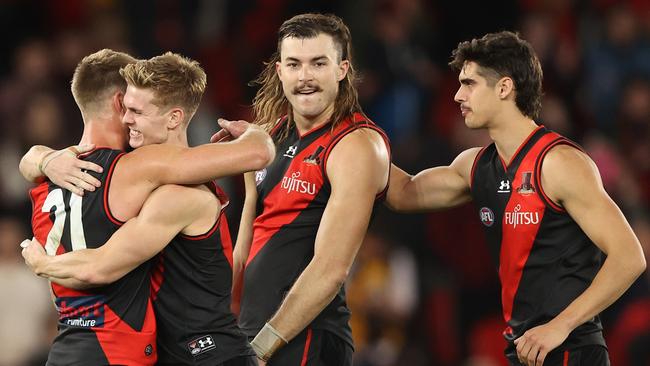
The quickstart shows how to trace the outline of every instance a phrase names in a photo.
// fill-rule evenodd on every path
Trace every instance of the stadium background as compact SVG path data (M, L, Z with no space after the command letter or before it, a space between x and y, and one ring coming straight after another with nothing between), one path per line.
M580 142L597 163L607 190L622 208L649 255L650 245L650 2L646 0L510 0L497 2L404 0L386 1L202 0L120 1L116 0L0 1L0 110L2 131L0 144L0 366L41 365L55 331L55 320L45 283L28 272L19 254L18 243L30 234L30 205L27 185L17 173L18 160L33 143L60 148L77 143L83 125L68 87L76 63L85 55L107 46L144 59L171 49L200 61L208 75L208 88L190 130L192 144L206 143L216 127L215 118L247 119L255 89L247 86L276 47L276 30L284 19L304 11L332 12L342 17L352 30L357 68L361 71L360 98L367 114L390 134L395 162L410 173L449 162L463 149L488 143L486 134L466 130L453 99L458 77L446 66L451 50L462 40L499 30L516 30L532 43L543 62L545 93L541 123ZM469 205L445 213L396 215L382 208L377 214L348 281L349 302L354 314L353 326L357 347L355 366L446 365L486 366L503 365L498 281L473 207ZM650 365L650 275L646 272L618 302L602 314L613 366ZM222 180L234 203L228 213L233 228L237 225L243 189L240 177Z

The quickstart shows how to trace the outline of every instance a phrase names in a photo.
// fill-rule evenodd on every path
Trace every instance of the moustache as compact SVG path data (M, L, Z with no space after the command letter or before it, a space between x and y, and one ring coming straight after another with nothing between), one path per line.
M317 85L311 84L306 83L306 84L299 85L293 89L292 93L294 94L298 94L303 91L305 90L309 90L315 92L319 92L323 90Z

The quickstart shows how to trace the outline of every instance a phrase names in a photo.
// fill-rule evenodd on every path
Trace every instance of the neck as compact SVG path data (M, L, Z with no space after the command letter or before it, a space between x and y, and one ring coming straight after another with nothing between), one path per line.
M526 139L538 126L533 120L525 116L519 114L516 116L511 116L508 118L504 118L488 127L488 132L491 138L495 143L497 150L499 154L506 164L509 164L514 155L521 145Z
M179 128L179 131L176 133L170 133L166 142L163 143L179 146L186 147L188 147L189 146L187 136L187 132L185 128Z
M96 146L107 147L118 150L125 150L127 146L127 136L120 121L112 120L112 118L89 118L84 123L84 129L80 143L81 144L93 144Z
M320 114L312 118L300 115L294 111L293 114L295 123L299 133L302 135L329 122L334 110L334 103L327 108Z

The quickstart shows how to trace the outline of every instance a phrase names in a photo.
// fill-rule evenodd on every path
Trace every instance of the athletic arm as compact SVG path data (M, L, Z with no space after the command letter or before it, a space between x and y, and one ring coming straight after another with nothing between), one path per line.
M253 237L253 223L255 218L256 210L257 191L255 181L255 172L244 173L245 189L246 193L236 242L233 254L233 270L232 293L232 300L231 309L235 314L239 314L241 297L243 286L244 271L252 243Z
M572 147L560 145L549 152L542 165L542 186L550 199L562 206L588 236L607 256L605 261L588 288L557 316L548 323L529 330L515 342L521 359L527 359L528 364L534 365L534 357L539 349L538 365L540 365L547 353L562 343L575 328L597 315L619 298L645 269L646 264L640 243L621 211L604 189L597 167L587 155Z
M385 144L378 134L361 130L352 133L344 138L333 150L328 159L327 166L327 173L331 186L331 193L318 229L315 241L314 256L289 291L277 312L268 322L286 341L291 340L300 332L330 303L345 281L367 229L376 196L385 186L388 179L389 159ZM266 327L257 335L256 340L263 339ZM252 344L259 354L255 339Z
M271 163L275 154L275 148L269 135L261 127L242 121L229 121L219 120L220 125L226 130L230 129L237 139L231 141L206 144L190 148L171 144L160 144L144 146L124 156L121 160L120 165L132 167L139 167L130 180L136 183L142 179L151 183L154 187L165 184L197 184L223 177L261 169Z
M480 148L471 148L458 155L451 165L427 169L413 176L408 174L395 165L391 165L390 184L386 201L387 206L394 211L407 212L444 209L458 206L471 200L470 191L471 168Z
M99 286L114 282L159 252L180 232L197 219L212 201L206 200L200 191L187 187L168 185L159 188L152 193L145 202L139 215L130 220L117 230L105 244L95 249L85 249L72 251L61 255L49 256L45 254L40 243L34 240L27 248L23 249L23 257L30 268L38 275L58 284L72 288L83 288Z

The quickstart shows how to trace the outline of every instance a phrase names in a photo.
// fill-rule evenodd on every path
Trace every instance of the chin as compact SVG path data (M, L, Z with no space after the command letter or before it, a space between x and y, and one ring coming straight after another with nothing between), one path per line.
M302 116L308 119L312 119L316 118L322 114L324 110L325 109L315 109L312 108L308 109L304 109L296 110L296 112Z
M478 122L466 119L465 120L465 124L468 128L473 129L480 129L485 128L485 124L483 123Z
M139 147L143 146L143 145L142 141L131 141L130 139L129 144L129 146L133 149L139 148Z

